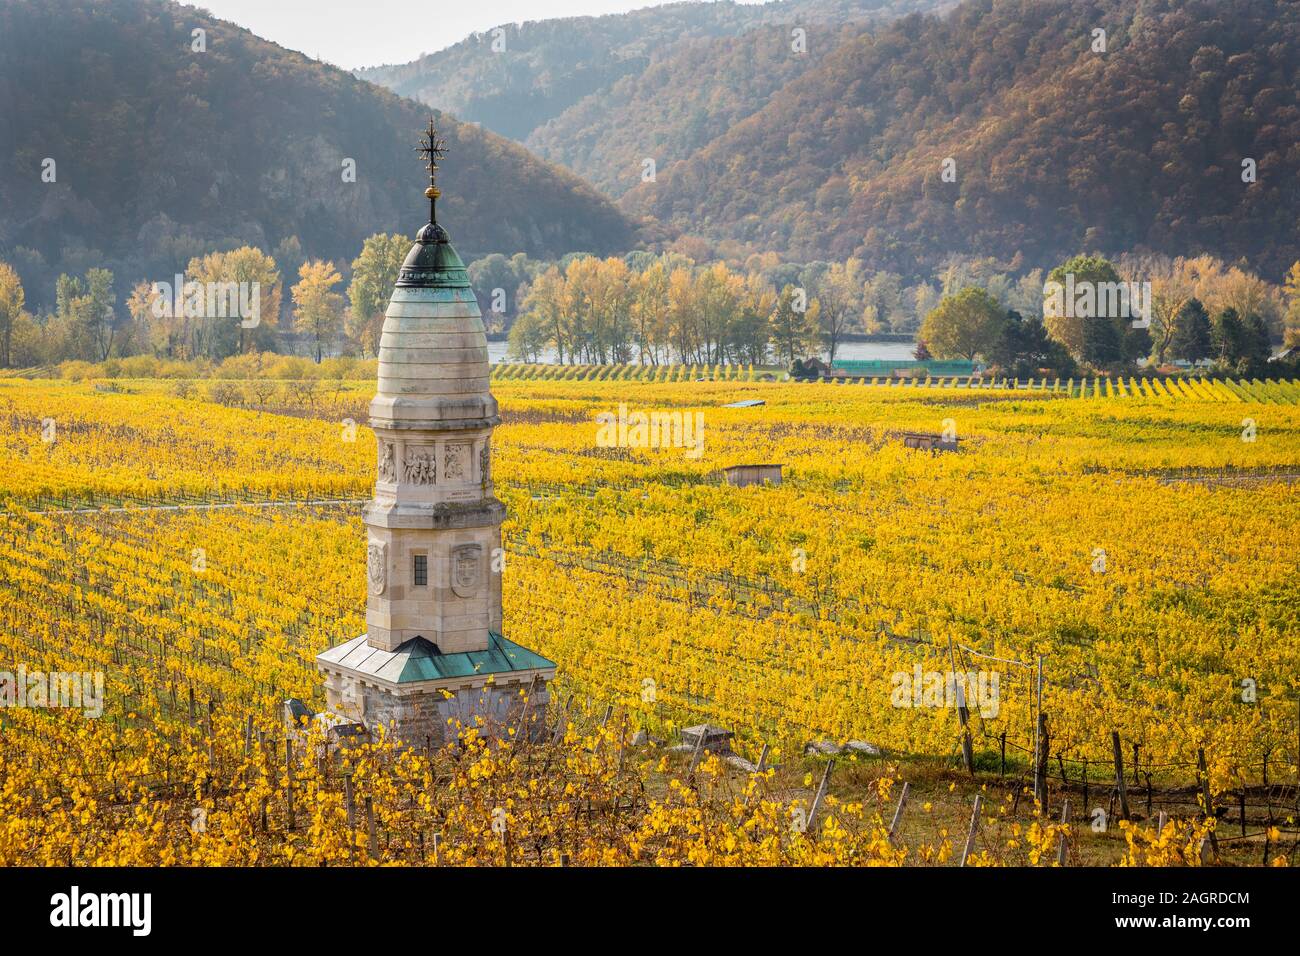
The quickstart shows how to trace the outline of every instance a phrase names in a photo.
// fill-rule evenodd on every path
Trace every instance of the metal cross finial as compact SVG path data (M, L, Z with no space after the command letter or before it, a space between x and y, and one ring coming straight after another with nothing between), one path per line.
M426 168L429 174L430 184L424 194L430 199L430 222L435 221L435 208L436 200L441 194L436 182L436 178L439 167L438 162L446 153L446 143L437 133L432 117L430 117L428 129L421 134L420 144L413 148L424 157Z

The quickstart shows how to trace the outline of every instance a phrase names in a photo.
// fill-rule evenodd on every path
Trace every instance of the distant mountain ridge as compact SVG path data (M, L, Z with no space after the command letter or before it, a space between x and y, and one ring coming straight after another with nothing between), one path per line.
M1296 224L1300 211L1300 4L1272 0L971 0L945 17L910 16L874 33L856 36L782 87L758 110L688 157L659 171L656 182L639 184L622 199L622 208L678 229L759 251L777 250L794 259L862 257L871 267L922 275L954 252L1047 267L1082 249L1244 257L1275 279L1298 257ZM1095 29L1106 29L1106 53L1092 52ZM1243 162L1252 162L1258 181L1243 183ZM956 181L944 181L944 162L950 158Z
M732 257L773 250L794 261L859 257L870 267L916 277L931 275L952 255L990 256L1016 267L1052 266L1081 249L1245 257L1275 280L1299 256L1295 224L1300 210L1300 4L1278 0L969 0L963 3L793 0L763 5L680 4L609 17L551 21L506 29L507 55L486 52L492 36L484 33L415 63L363 73L519 138L541 157L567 166L611 196L657 240L697 235ZM808 54L791 56L789 26L807 23ZM1258 182L1242 183L1243 161L1253 160ZM1096 29L1106 30L1106 51L1092 50ZM646 160L654 160L655 180L645 183ZM955 182L943 177L944 160L952 160Z
M728 0L691 1L643 8L624 14L564 18L505 25L496 30L475 34L446 49L404 64L357 69L356 75L523 142L542 125L557 118L584 99L611 90L622 78L638 76L681 45L737 36L762 25L785 24L813 27L859 22L880 24L908 12L951 6L956 0L776 0L764 3L739 4Z
M52 287L52 274L105 265L117 271L119 292L135 279L170 275L193 255L248 242L270 250L287 237L297 236L304 254L350 262L366 236L379 231L413 233L424 217L424 172L411 149L431 110L196 10L163 0L64 0L56 8L21 0L0 0L0 199L0 259L22 246L26 262ZM458 248L467 256L491 252L552 258L574 251L623 252L636 243L635 228L612 204L572 173L549 165L514 143L439 112L438 121L450 148L440 181L446 194L439 208ZM55 182L41 181L46 158L54 159ZM355 162L355 182L345 182L345 160ZM203 51L194 50L196 29L206 30ZM29 300L46 298L33 288Z

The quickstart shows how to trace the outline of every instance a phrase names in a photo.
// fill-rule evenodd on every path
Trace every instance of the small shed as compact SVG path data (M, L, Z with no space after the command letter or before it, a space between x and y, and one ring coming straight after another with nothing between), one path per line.
M949 438L941 434L914 432L905 432L902 437L905 447L928 451L957 451L960 439L955 437Z
M767 484L780 485L782 481L783 464L746 464L729 466L723 470L727 483L735 487L743 487Z
M297 698L289 698L284 701L284 714L287 725L292 728L301 728L316 715L303 701Z
M711 752L722 754L728 754L732 751L731 741L734 737L734 732L713 726L706 723L682 729L681 734L684 745L693 751L698 747Z
M333 714L320 713L314 716L314 721L322 730L327 741L343 747L348 747L368 739L369 733L364 724Z

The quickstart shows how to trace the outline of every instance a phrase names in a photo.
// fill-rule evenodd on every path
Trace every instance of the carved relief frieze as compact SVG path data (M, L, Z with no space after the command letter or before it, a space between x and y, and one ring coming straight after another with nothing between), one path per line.
M408 445L405 452L403 473L405 481L410 484L421 485L431 485L435 483L437 470L436 451L432 446Z

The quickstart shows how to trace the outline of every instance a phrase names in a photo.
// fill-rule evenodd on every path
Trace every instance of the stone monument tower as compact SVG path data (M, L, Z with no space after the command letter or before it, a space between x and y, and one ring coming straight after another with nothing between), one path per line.
M431 121L419 150L427 159L429 215L402 267L385 316L378 358L378 390L370 405L370 421L377 438L378 458L374 496L363 511L367 532L367 633L319 654L316 665L324 673L328 708L375 730L381 723L409 743L440 742L447 736L449 717L468 722L479 716L503 726L522 711L521 691L532 688L527 711L530 723L544 716L548 683L556 665L502 636L501 525L506 509L494 495L491 477L491 435L499 420L497 403L490 393L486 330L465 268L436 217L438 161L446 151Z

